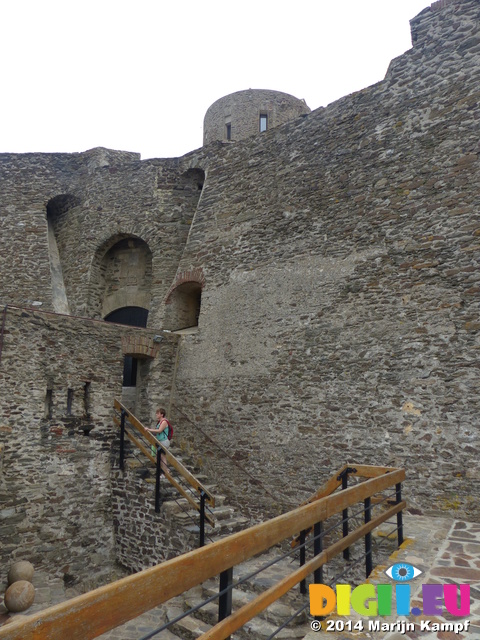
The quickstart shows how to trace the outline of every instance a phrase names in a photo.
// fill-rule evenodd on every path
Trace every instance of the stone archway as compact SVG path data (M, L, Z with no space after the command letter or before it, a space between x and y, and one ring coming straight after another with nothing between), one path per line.
M166 301L165 327L172 331L177 331L198 327L200 314L202 293L205 282L202 269L193 269L177 275L176 282L171 288L167 296Z
M149 310L151 306L152 289L152 254L148 244L138 237L122 235L110 238L97 252L92 263L90 285L90 312L93 317L104 318L118 309L129 307L138 307Z

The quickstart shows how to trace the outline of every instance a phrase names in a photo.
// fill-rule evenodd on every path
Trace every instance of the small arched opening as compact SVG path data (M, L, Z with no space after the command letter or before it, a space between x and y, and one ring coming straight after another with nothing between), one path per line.
M169 302L171 305L169 316L169 323L172 331L178 331L198 327L201 305L202 288L200 283L194 281L190 281L181 284L175 288L169 297Z

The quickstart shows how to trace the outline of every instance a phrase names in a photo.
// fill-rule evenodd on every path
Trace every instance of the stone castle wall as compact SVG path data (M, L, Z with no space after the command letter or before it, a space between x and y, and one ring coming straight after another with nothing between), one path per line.
M480 178L478 132L478 99L480 95L480 7L475 0L458 0L429 7L411 22L414 47L391 63L384 81L262 134L228 145L216 142L178 159L140 161L136 154L97 149L81 154L0 155L0 304L8 306L0 366L0 383L5 391L0 408L0 429L2 434L5 553L17 556L24 546L35 553L40 539L46 543L45 561L74 573L87 556L95 527L102 529L95 562L104 569L115 553L110 499L112 399L122 393L123 337L136 332L150 340L163 329L175 329L176 290L202 292L198 330L178 338L163 332L158 355L140 363L135 402L140 420L151 421L156 404L171 404L176 432L207 469L209 478L255 518L279 509L303 498L344 462L405 466L408 480L405 494L410 505L424 512L444 512L479 519L478 413ZM135 302L135 289L150 290L148 328L135 330L98 321L122 299ZM122 247L115 253L116 243L130 240L140 251L133 273L124 274ZM131 528L120 553L124 558L135 535ZM89 413L94 430L85 436L83 413ZM23 447L27 433L38 456L33 458ZM71 505L64 516L55 506L58 499ZM55 518L61 517L62 534L56 543ZM72 316L44 313L64 309ZM74 523L85 510L85 522Z
M48 217L53 229L69 311L73 315L100 318L105 287L102 277L101 259L115 243L130 237L144 240L152 254L152 286L150 294L150 324L158 324L162 312L161 305L170 286L185 243L199 194L196 183L182 177L177 160L169 160L140 162L137 155L99 149L72 156L53 154L0 155L0 176L2 187L2 222L1 301L28 307L34 302L49 310L55 310L52 297L51 268L51 251L48 241Z
M3 327L0 367L0 385L2 389L0 436L2 442L0 484L0 533L2 540L0 563L6 572L14 559L28 558L36 568L69 581L76 581L95 576L98 582L106 581L116 560L114 520L112 514L112 473L117 479L119 431L113 420L113 399L122 397L123 344L140 340L152 342L153 333L145 330L42 312L8 307L4 325L2 312L0 323ZM141 369L146 388L151 375L156 376L151 398L147 392L142 397L143 418L148 425L153 421L156 404L168 397L172 375L171 364L175 360L176 338L165 335L157 347L157 360L144 361Z
M314 489L329 471L348 461L407 467L409 502L427 510L458 509L472 518L478 517L478 406L479 292L480 174L478 158L478 105L480 71L479 6L474 2L457 2L436 11L425 10L411 26L418 37L414 49L392 62L385 81L345 98L298 121L279 127L273 136L259 136L237 143L209 166L204 192L180 267L202 267L206 279L198 334L184 339L177 381L177 399L243 466L281 492L283 486ZM225 473L233 494L240 478ZM225 165L235 180L235 190L225 178ZM223 464L216 457L211 468Z

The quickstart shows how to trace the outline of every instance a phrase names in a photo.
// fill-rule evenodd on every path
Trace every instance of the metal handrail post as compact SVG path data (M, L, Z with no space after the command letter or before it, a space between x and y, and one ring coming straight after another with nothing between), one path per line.
M199 546L202 547L205 545L205 509L206 495L204 491L200 491L200 537Z
M3 312L2 327L1 325L0 336L0 363L1 363L3 348L4 335L5 329L7 310L8 305L5 305Z
M347 537L349 533L348 512L348 508L345 508L342 513L343 537ZM348 470L342 475L342 490L348 489ZM350 558L350 549L346 548L343 552L343 558L348 561Z
M231 614L232 610L232 594L233 572L233 566L220 574L219 591L220 591L219 602L218 622L220 622Z
M319 522L314 525L314 554L315 556L321 553L323 549L323 522ZM323 581L323 565L314 571L314 584L321 584Z
M398 547L400 547L404 540L403 531L403 513L401 509L397 514L397 535ZM402 483L397 483L396 486L396 502L398 505L402 500Z
M372 546L372 536L371 531L365 535L365 551L366 573L366 578L368 578L373 569ZM364 520L365 524L371 521L371 498L369 497L364 500Z
M160 512L161 497L160 492L160 487L161 465L161 447L158 445L156 455L156 473L155 496L155 512L158 513Z
M306 531L302 530L300 534L300 566L305 565L306 559L306 549L305 545L306 535ZM305 579L300 582L300 593L303 595L307 594L306 581Z
M120 446L120 455L119 466L122 471L124 470L124 466L125 444L125 419L127 414L125 410L122 410L121 413Z

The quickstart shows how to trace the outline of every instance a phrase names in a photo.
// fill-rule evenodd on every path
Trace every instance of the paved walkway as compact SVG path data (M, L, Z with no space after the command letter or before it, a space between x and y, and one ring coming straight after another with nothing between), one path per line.
M480 524L449 519L406 515L405 520L405 543L391 558L391 563L407 563L422 571L421 575L410 582L412 592L411 607L422 609L421 584L469 584L471 599L470 615L465 618L456 618L447 613L441 616L416 616L402 617L395 614L386 618L377 618L384 623L388 623L392 627L377 631L368 629L369 618L356 616L337 618L344 621L351 619L353 623L360 621L365 625L363 631L324 632L308 632L303 640L343 640L367 638L374 640L480 640ZM50 605L77 595L73 589L65 590L63 583L56 582L37 572L33 578L36 589L36 602L26 614L34 613ZM165 609L158 608L102 637L112 640L137 640L159 624L159 619L165 619ZM377 566L368 581L375 584L392 582L385 575L386 566ZM467 630L452 631L433 626L456 622L465 625L468 620L469 625ZM0 625L8 617L0 604ZM415 624L414 630L402 627L402 621ZM167 631L157 637L167 640L174 637ZM392 605L392 611L396 611L395 601ZM424 629L420 629L423 621Z
M415 632L405 632L404 638L428 640L444 640L468 638L470 640L480 640L480 524L446 519L437 519L417 517L407 519L406 533L409 539L396 554L395 561L409 563L425 572L412 582L412 606L422 609L421 584L470 584L470 615L465 618L452 617L444 608L444 616L430 616L422 615L404 619L416 621ZM457 633L445 631L421 630L422 620L425 627L450 622L465 623L469 621L468 629ZM425 624L427 620L431 621L430 625Z
M465 618L456 618L444 610L444 615L430 616L422 615L405 617L394 614L388 617L374 619L390 625L390 630L372 631L368 629L370 619L353 614L350 619L354 622L360 622L365 627L363 631L338 633L310 632L304 640L319 640L322 636L331 640L345 640L367 638L374 640L463 640L480 640L480 524L472 523L444 518L434 518L406 515L404 519L406 540L400 549L393 554L390 559L392 565L396 563L407 563L421 570L422 574L410 582L411 588L411 608L417 607L422 611L422 584L469 584L471 600L470 615ZM389 566L377 566L367 581L376 584L392 582L384 575ZM460 623L464 627L467 620L469 624L467 630L450 631L440 625L448 623ZM414 624L414 629L409 631L406 622ZM391 611L396 612L395 599Z

